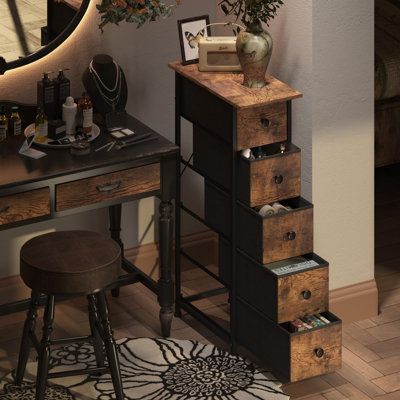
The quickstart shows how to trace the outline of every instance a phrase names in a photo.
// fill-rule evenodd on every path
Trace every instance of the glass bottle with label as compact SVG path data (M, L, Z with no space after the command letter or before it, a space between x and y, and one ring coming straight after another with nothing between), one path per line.
M92 103L89 97L86 93L83 93L81 98L79 99L78 104L78 113L83 120L82 121L83 132L87 134L91 132L92 131L93 123L93 108Z
M0 109L0 142L6 139L8 131L8 119L6 115L6 111L4 106L1 106Z
M38 107L37 115L35 121L35 130L36 140L40 143L46 142L46 138L48 134L48 121L47 117L41 107Z
M9 132L10 136L16 136L22 134L22 122L19 114L19 110L18 106L13 106L11 110L13 111L9 120Z

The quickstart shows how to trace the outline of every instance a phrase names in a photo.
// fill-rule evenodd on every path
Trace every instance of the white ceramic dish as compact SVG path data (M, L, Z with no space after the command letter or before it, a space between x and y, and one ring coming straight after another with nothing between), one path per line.
M71 147L71 144L68 144L62 145L63 144L57 145L47 143L53 141L53 139L48 139L47 137L45 142L38 142L36 138L35 136L34 143L37 147L56 149L67 149ZM95 124L93 124L92 132L88 135L90 136L88 140L90 142L94 141L99 136L101 132L99 127ZM31 124L25 128L25 136L28 136L34 133L35 128L35 124Z

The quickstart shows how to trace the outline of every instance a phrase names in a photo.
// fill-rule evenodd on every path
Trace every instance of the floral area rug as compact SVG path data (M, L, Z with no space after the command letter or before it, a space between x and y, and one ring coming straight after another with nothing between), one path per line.
M138 338L134 339L123 339L118 342L119 356L125 396L125 400L285 400L289 399L281 390L281 385L270 373L257 368L242 357L233 355L219 349L212 345L206 345L193 341L166 339L157 339ZM68 400L72 399L87 400L115 400L110 374L107 373L99 377L86 375L51 380L46 393L46 400ZM96 362L92 346L87 344L70 345L52 352L51 372L96 367ZM35 391L33 382L36 371L36 363L30 363L27 368L26 381L20 388L13 384L11 373L0 382L0 400L33 400Z

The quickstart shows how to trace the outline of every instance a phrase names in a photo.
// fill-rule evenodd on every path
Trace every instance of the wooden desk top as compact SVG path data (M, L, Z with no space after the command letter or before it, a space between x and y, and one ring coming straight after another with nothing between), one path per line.
M14 186L81 172L131 161L138 161L143 160L143 164L146 164L146 158L151 159L151 158L160 159L164 156L172 155L179 151L178 147L133 117L128 116L127 124L129 128L134 130L138 133L143 133L152 132L158 139L117 151L115 148L109 152L101 151L96 153L94 150L111 141L112 137L103 131L99 138L94 141L91 145L92 149L90 154L86 156L72 156L68 150L58 150L40 149L47 153L47 156L37 160L32 159L18 154L18 149L21 145L22 137L10 138L0 144L0 190Z
M286 101L302 97L302 94L270 75L267 76L268 85L261 89L251 89L242 85L243 79L243 74L239 73L199 72L197 64L183 66L180 62L176 61L169 64L169 67L178 73L206 89L210 92L237 108L243 108L256 107L274 103Z

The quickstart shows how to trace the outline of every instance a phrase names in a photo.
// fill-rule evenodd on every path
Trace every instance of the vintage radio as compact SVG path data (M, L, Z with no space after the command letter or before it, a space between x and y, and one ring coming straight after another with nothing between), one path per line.
M199 68L200 72L215 71L234 72L241 71L240 63L237 55L236 44L236 36L228 37L217 36L213 37L209 37L201 38L199 42Z

